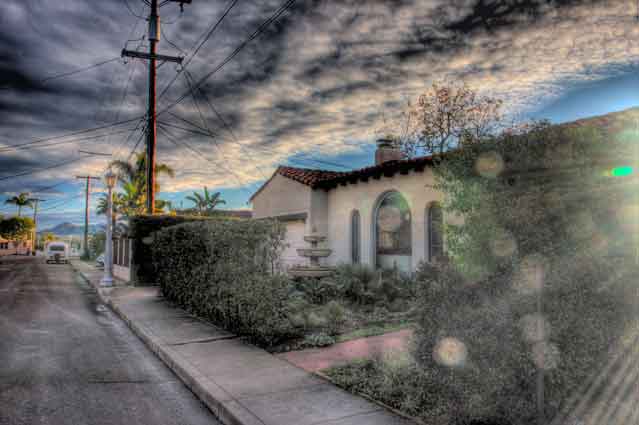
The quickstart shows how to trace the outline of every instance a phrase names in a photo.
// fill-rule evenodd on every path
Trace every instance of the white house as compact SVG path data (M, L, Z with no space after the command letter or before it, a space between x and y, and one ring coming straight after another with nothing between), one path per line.
M306 259L297 255L297 248L305 248L309 245L303 241L303 236L314 233L328 237L325 246L333 251L326 261L330 266L340 263L359 263L371 266L389 268L395 267L403 271L415 270L421 260L430 260L443 252L443 237L442 226L444 219L440 203L443 195L432 188L434 182L431 157L425 157L403 160L399 151L393 148L389 140L378 140L374 166L346 172L340 172L279 166L273 175L251 198L253 206L253 218L275 217L286 224L288 248L284 251L283 260L286 266L306 263Z

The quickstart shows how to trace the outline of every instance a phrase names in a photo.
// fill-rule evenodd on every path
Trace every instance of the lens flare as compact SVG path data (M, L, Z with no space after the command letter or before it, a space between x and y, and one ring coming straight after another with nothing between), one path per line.
M517 273L513 282L514 288L516 290L523 295L528 295L537 293L543 288L545 279L545 262L542 256L538 255L531 255L522 259Z
M504 163L502 157L498 153L494 152L487 152L479 155L475 163L475 167L478 174L484 177L489 178L495 178L503 171L504 167Z
M460 367L465 365L468 354L467 349L464 343L456 338L451 337L447 337L440 340L435 346L433 355L436 362L447 367Z

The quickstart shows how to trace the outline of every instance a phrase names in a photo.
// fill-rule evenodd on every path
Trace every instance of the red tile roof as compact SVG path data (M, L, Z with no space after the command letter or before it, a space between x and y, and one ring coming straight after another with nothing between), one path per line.
M279 166L271 178L267 181L252 195L251 200L267 185L274 176L278 174L308 186L314 189L322 189L329 190L340 185L354 184L360 181L368 181L368 178L379 179L383 176L387 177L391 177L396 174L408 174L409 171L415 171L419 172L423 171L426 166L433 164L433 159L430 155L406 160L389 161L379 165L354 170L346 172L339 172L326 170L301 168L285 166Z
M332 179L349 173L341 172L337 172L317 169L295 168L297 167L279 166L276 173L306 185L314 187L320 182Z

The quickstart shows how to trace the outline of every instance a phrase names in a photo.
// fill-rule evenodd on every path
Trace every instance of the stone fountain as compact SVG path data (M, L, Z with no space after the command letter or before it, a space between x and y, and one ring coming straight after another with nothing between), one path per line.
M305 258L309 258L310 264L305 266L297 265L289 269L289 274L295 277L310 277L319 278L328 276L332 274L334 270L330 267L326 266L320 264L320 258L328 257L332 251L331 249L323 248L319 248L318 244L325 241L327 237L315 234L304 236L304 241L310 243L311 248L298 248L297 251L298 255Z

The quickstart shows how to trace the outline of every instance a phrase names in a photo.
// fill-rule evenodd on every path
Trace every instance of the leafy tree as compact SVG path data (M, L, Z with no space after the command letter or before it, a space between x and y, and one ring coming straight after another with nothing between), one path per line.
M202 196L199 192L194 192L192 196L187 196L186 198L194 203L199 215L210 214L215 210L217 206L222 204L226 204L226 202L220 198L221 194L220 192L216 192L211 194L205 186Z
M422 94L414 105L409 103L403 113L400 122L389 131L397 136L393 137L406 156L411 157L421 154L440 154L454 148L478 142L490 135L501 127L501 116L500 111L502 102L497 99L480 95L465 85L450 85L434 83L429 90Z
M12 204L17 206L18 212L18 216L22 215L21 214L22 207L27 207L31 208L33 204L33 200L28 197L29 193L20 193L19 195L11 197L4 202L7 204Z
M10 240L23 240L28 238L32 233L35 226L33 221L31 218L18 216L0 220L0 237Z

